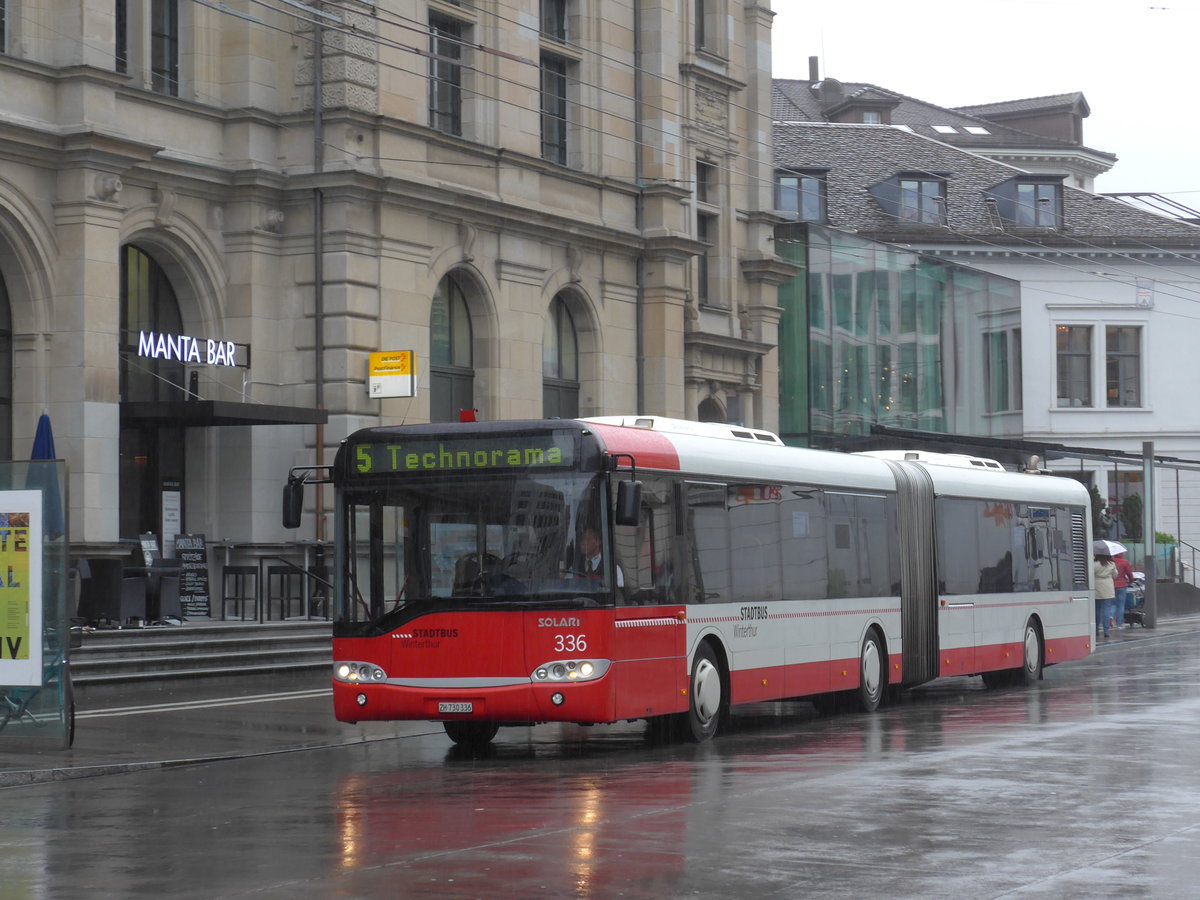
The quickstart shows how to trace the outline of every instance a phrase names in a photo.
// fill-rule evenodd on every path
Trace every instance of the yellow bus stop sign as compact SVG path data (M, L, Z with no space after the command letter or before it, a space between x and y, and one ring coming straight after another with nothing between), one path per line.
M369 356L368 391L371 398L415 397L415 351L407 351L393 351L371 352Z

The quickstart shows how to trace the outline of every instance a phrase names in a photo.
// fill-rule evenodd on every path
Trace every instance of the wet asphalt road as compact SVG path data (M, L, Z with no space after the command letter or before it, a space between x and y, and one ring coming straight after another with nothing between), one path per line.
M333 723L324 691L294 686L277 697L216 704L209 698L170 697L177 709L136 710L114 697L83 711L75 749L35 753L0 744L0 889L0 898L295 898L561 898L1082 897L1190 898L1200 895L1195 859L1200 853L1200 622L1177 622L1104 645L1088 660L1051 668L1037 688L987 692L977 679L952 679L919 689L873 716L817 717L808 703L765 704L739 712L730 731L709 745L650 745L641 726L503 728L492 751L480 757L457 752L430 723L354 726Z

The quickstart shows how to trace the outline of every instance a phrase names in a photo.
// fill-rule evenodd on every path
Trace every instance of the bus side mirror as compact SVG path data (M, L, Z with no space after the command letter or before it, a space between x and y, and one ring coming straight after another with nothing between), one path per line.
M621 481L618 485L617 499L615 514L615 524L622 526L637 526L639 523L642 483L638 481Z
M283 490L282 507L282 518L283 528L294 529L299 527L301 523L303 505L304 485L304 479L290 474Z

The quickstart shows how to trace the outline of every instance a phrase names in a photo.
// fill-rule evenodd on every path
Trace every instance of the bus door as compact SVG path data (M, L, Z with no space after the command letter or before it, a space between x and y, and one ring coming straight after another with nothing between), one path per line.
M686 684L686 622L683 586L685 580L677 531L675 488L665 479L644 475L638 526L614 526L613 543L615 559L623 580L617 591L617 605L612 647L614 689L618 718L630 718L681 711L687 707L682 691Z
M888 461L896 477L898 500L898 530L900 549L902 653L903 684L918 684L938 677L940 673L939 597L934 549L934 496L932 478L920 464ZM969 610L954 610L941 613L955 615L965 626L968 640L973 632L973 613Z

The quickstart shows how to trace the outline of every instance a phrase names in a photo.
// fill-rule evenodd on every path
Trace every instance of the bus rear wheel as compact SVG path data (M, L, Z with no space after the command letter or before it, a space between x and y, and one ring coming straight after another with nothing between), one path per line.
M442 724L449 738L457 745L471 747L480 747L485 746L495 737L499 727L498 723L482 721L447 721Z
M872 630L864 638L860 655L860 680L856 695L859 708L864 712L874 712L881 704L886 686L886 669L885 656L878 633Z
M1025 625L1023 645L1023 660L1022 667L1014 673L1016 683L1028 686L1035 685L1042 677L1044 654L1043 638L1037 622L1031 619Z
M683 715L682 728L683 737L697 743L707 742L716 734L728 701L725 695L724 678L720 665L710 644L704 644L697 650L693 663L689 685L689 711Z

